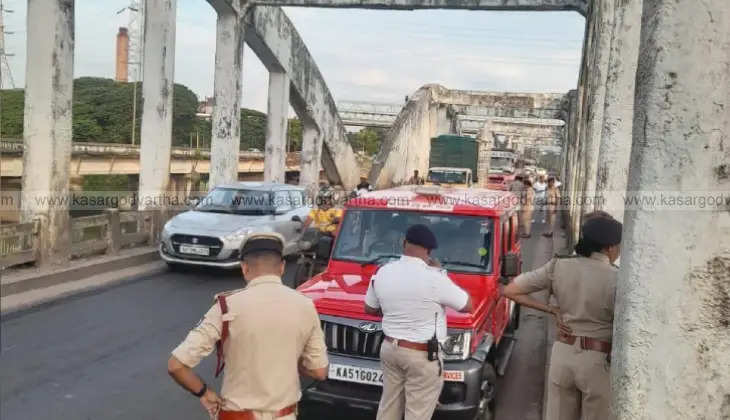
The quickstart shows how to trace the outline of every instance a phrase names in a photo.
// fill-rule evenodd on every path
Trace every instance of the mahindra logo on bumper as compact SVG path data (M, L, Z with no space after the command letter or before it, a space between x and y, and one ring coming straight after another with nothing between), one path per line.
M193 237L191 241L192 241L193 244L197 244L198 243L198 239L197 237Z
M377 324L369 322L364 322L359 325L359 329L364 332L367 333L371 333L377 331L378 328Z

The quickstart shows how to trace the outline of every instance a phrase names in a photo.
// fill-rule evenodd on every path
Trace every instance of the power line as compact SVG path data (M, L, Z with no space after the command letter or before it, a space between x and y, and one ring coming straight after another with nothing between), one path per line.
M13 34L13 32L5 31L4 18L5 13L13 13L13 10L7 9L4 7L3 0L0 0L0 90L5 86L3 80L7 79L11 88L15 88L14 80L12 75L12 71L8 62L7 57L11 57L15 55L5 51L5 34Z

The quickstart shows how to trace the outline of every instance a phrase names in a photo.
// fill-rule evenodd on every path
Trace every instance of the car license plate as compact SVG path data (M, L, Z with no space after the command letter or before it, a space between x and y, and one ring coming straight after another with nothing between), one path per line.
M329 373L329 378L332 379L358 383L371 385L382 386L383 378L383 374L381 370L346 365L330 364Z
M179 248L180 253L197 255L206 256L210 256L210 251L209 247L205 246L197 245L187 245L181 244Z

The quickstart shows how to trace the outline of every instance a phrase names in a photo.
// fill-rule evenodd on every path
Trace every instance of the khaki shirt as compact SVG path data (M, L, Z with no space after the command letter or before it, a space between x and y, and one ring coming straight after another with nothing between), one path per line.
M610 264L607 255L600 253L593 253L590 258L580 256L576 257L555 258L536 270L524 273L515 278L515 282L522 290L531 293L541 290L550 290L556 299L564 322L573 330L574 335L594 338L606 341L612 341L615 291L617 279L618 268Z
M560 199L560 194L559 190L555 187L549 188L548 186L546 194L546 200L548 205L548 209L552 211L556 210Z
M306 369L319 369L328 366L327 353L319 318L312 301L308 298L282 284L279 276L261 276L251 281L248 286L227 296L229 327L229 336L224 345L225 365L221 394L225 401L223 408L227 410L245 410L275 411L296 403L301 397L298 366L300 360ZM222 320L220 306L216 302L201 321L172 353L183 364L192 368L213 351L222 331Z

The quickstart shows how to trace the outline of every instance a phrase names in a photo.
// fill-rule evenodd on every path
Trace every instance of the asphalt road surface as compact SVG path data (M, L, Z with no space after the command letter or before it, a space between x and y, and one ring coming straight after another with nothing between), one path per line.
M170 352L196 323L212 303L212 296L220 291L243 287L238 274L204 270L189 270L181 273L169 272L139 279L119 286L77 296L3 318L0 338L0 417L4 420L49 419L79 420L94 419L206 419L197 400L177 387L166 374L166 362ZM545 360L545 318L523 309L517 344L505 376L500 378L497 402L497 419L539 419L541 414ZM540 236L541 226L536 226L533 237L523 244L524 267L528 269L544 262L552 253L551 241ZM210 357L196 370L218 390L220 381L213 381L215 357Z

